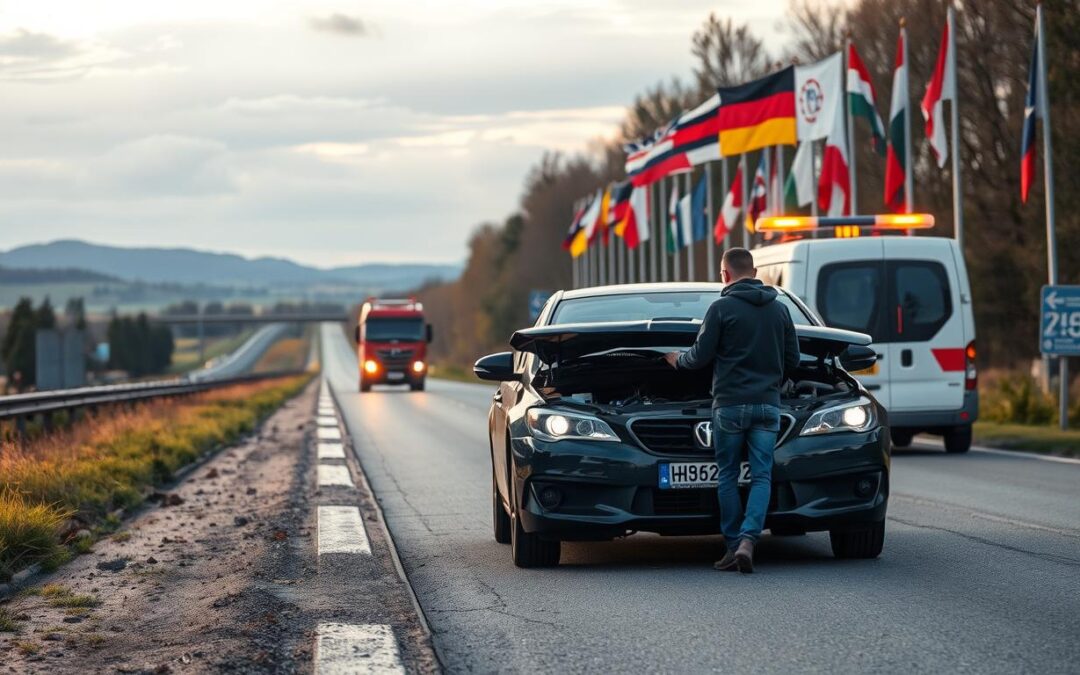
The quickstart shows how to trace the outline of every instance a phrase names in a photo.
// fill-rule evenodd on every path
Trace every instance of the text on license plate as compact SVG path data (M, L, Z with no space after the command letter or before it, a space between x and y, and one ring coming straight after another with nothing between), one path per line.
M677 463L659 463L659 481L658 485L660 489L671 489L716 487L718 483L718 464L714 462L681 462ZM748 462L741 462L738 483L743 485L750 483L750 468Z

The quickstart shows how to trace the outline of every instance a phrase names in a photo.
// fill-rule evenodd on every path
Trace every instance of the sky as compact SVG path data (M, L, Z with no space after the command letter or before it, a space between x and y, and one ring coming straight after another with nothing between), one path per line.
M681 0L676 4L642 0L471 0L373 2L272 0L93 0L0 0L0 249L67 238L125 246L180 246L258 256L279 256L318 266L384 261L459 262L465 259L468 234L480 222L501 220L516 208L527 170L547 150L584 151L592 139L612 137L632 96L662 79L691 74L690 35L712 12L750 23L759 35L777 31L787 0Z

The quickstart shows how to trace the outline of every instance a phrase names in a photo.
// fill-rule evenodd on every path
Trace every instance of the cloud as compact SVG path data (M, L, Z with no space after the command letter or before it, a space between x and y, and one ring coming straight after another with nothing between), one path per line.
M0 58L5 59L50 61L68 57L73 55L79 51L74 43L65 41L47 33L33 32L23 28L18 28L12 33L0 36Z
M95 193L123 194L137 197L211 195L232 192L235 188L235 182L228 166L228 148L223 144L212 140L172 135L157 135L131 141L117 146L98 159L89 182Z
M324 17L312 17L309 21L309 25L315 30L353 37L369 37L372 33L372 27L360 18L340 13L333 13Z

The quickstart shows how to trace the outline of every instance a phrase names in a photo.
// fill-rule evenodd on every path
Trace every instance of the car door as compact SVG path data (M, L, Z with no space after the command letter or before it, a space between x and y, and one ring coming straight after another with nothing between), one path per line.
M887 289L883 239L879 237L869 237L861 239L813 241L806 246L807 275L806 300L827 326L852 330L869 334L874 341L870 346L878 355L878 360L872 368L852 374L889 410L891 404L890 371L891 346L888 340L888 326L886 318Z
M892 388L890 410L901 411L957 410L964 405L965 349L969 339L965 334L959 279L947 240L919 238L923 241L885 241L886 268L889 290L889 310L887 314L892 336L890 372Z

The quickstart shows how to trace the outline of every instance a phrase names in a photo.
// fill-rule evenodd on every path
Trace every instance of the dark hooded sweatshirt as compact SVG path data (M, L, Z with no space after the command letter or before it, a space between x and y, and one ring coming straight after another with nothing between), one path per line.
M720 297L707 311L694 345L678 358L677 369L701 369L713 363L713 408L741 404L763 403L779 406L781 385L786 371L794 370L799 361L799 348L794 326L787 307L776 300L778 292L757 279L743 279L724 287Z

